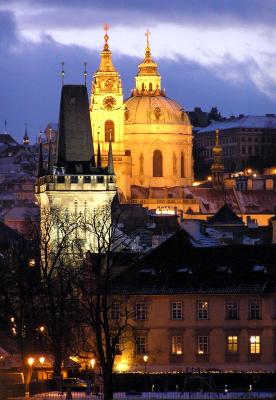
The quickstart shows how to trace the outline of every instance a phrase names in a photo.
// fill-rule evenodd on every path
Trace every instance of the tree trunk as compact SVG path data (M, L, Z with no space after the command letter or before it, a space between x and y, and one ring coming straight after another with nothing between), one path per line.
M61 345L57 346L57 344L54 349L54 363L53 367L54 377L58 377L61 376L62 364L62 350Z
M112 368L107 368L107 369L103 371L103 375L104 393L104 400L112 400L113 396L113 381Z

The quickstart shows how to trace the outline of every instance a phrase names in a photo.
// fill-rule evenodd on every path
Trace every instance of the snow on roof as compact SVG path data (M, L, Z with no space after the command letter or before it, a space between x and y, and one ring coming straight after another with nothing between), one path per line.
M256 116L250 115L245 117L237 118L232 118L227 120L221 121L213 121L209 126L202 128L197 131L199 134L202 133L214 131L217 129L222 130L239 128L250 129L254 128L265 129L276 129L276 116Z

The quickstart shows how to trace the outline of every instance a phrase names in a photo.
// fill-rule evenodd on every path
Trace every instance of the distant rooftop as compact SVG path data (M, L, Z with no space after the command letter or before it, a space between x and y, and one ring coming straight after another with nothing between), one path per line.
M267 129L276 129L276 115L270 114L265 115L267 116L255 116L251 115L242 117L232 118L226 120L220 121L213 121L209 126L202 128L197 131L199 133L211 132L217 129L222 130L238 128L250 129L254 128Z

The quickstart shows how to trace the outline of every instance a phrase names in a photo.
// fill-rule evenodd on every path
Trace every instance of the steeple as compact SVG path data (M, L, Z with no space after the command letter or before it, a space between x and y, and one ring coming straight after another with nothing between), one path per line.
M164 95L164 93L161 89L161 77L158 71L158 66L156 62L152 58L150 45L149 38L150 33L148 29L145 34L146 38L146 43L145 54L143 62L138 65L138 73L135 79L136 81L136 87L133 92L133 95Z
M217 128L216 133L216 138L215 145L213 148L213 155L214 157L213 162L211 166L212 178L213 186L215 190L223 190L224 186L223 174L224 172L224 166L222 160L222 148L219 144L219 131Z
M25 132L23 138L23 145L24 145L28 146L29 144L29 137L27 131L27 123L25 123Z
M52 174L52 148L51 135L49 140L48 147L48 164L47 173L48 175Z
M114 168L113 159L112 148L112 144L111 139L109 143L108 160L108 174L110 175L114 175Z
M100 144L98 140L97 158L97 167L100 168L101 166L101 157Z
M109 29L109 25L105 24L104 27L105 34L104 37L104 45L103 49L100 54L101 59L100 60L100 64L98 70L98 72L116 72L116 70L112 62L112 53L109 48L109 37L107 33Z
M37 176L38 178L44 176L43 158L42 143L41 136L39 139L39 150L38 167Z

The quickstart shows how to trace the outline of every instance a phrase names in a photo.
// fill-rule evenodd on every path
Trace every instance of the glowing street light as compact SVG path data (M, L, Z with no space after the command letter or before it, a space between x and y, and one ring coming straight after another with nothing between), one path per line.
M143 356L144 366L144 373L146 373L147 369L148 356L146 355Z
M90 361L91 368L94 369L95 363L96 362L95 358L92 358Z
M42 355L39 359L40 364L42 364L43 365L45 361L45 357L43 356Z
M34 358L33 357L29 357L27 361L28 364L31 368L34 363Z

